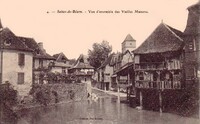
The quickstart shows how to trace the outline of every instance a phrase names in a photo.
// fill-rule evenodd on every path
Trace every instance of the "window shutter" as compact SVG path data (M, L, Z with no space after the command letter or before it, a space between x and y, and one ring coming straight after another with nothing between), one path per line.
M25 54L21 53L19 53L18 56L18 64L21 66L25 65Z
M24 73L18 73L18 84L24 84Z

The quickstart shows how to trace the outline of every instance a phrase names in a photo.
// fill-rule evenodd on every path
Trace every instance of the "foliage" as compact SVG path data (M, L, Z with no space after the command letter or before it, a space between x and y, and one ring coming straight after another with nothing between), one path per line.
M93 47L93 49L88 51L89 61L92 66L95 67L96 70L108 57L112 50L112 46L108 44L110 43L106 41L102 41L99 45L99 43L94 43L92 47Z
M32 89L31 89L30 93L33 97L34 101L41 104L41 105L45 105L46 106L50 103L51 99L51 92L49 87L47 86L49 85L33 85Z
M9 107L11 107L17 104L17 91L13 89L12 85L9 83L5 83L7 84L1 84L0 87L0 103L5 105Z

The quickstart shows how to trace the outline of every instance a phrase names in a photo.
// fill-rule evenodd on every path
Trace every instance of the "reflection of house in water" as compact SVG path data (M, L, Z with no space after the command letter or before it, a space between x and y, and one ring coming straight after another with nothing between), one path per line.
M69 64L69 60L62 52L58 54L54 54L53 56L56 60L53 62L51 68L52 66L51 71L51 72L55 72L63 74L68 74L68 69L72 66Z
M50 70L49 67L49 63L54 60L55 60L55 58L51 56L47 53L46 52L46 51L43 46L43 43L42 42L38 43L32 38L19 37L19 39L20 39L30 48L34 50L33 63L33 77L34 83L43 83L44 78L43 78L45 74L46 73Z
M33 51L24 44L22 40L17 37L11 30L7 28L3 28L0 21L0 83L5 84L5 82L9 82L19 93L20 96L27 96L31 88L32 82L32 69Z
M93 74L94 74L94 67L93 67L89 64L88 57L82 54L81 54L75 63L74 66L73 66L69 69L69 73L75 76L79 81L84 82L89 82L87 81L91 82Z

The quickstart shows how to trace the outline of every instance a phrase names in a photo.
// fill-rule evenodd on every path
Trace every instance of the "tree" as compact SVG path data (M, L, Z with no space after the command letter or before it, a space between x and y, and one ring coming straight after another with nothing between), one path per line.
M110 43L106 41L102 41L101 43L94 43L92 47L92 50L89 49L88 51L89 61L92 66L96 69L101 66L101 65L108 57L112 50L112 46L108 44Z

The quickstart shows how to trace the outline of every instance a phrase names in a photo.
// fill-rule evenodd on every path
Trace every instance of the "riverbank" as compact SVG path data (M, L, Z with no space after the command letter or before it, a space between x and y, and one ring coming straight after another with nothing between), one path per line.
M92 89L100 91L110 95L117 96L117 97L120 96L120 98L124 98L128 96L127 95L126 93L118 92L120 93L113 91L107 91L99 89L95 87L92 88Z

